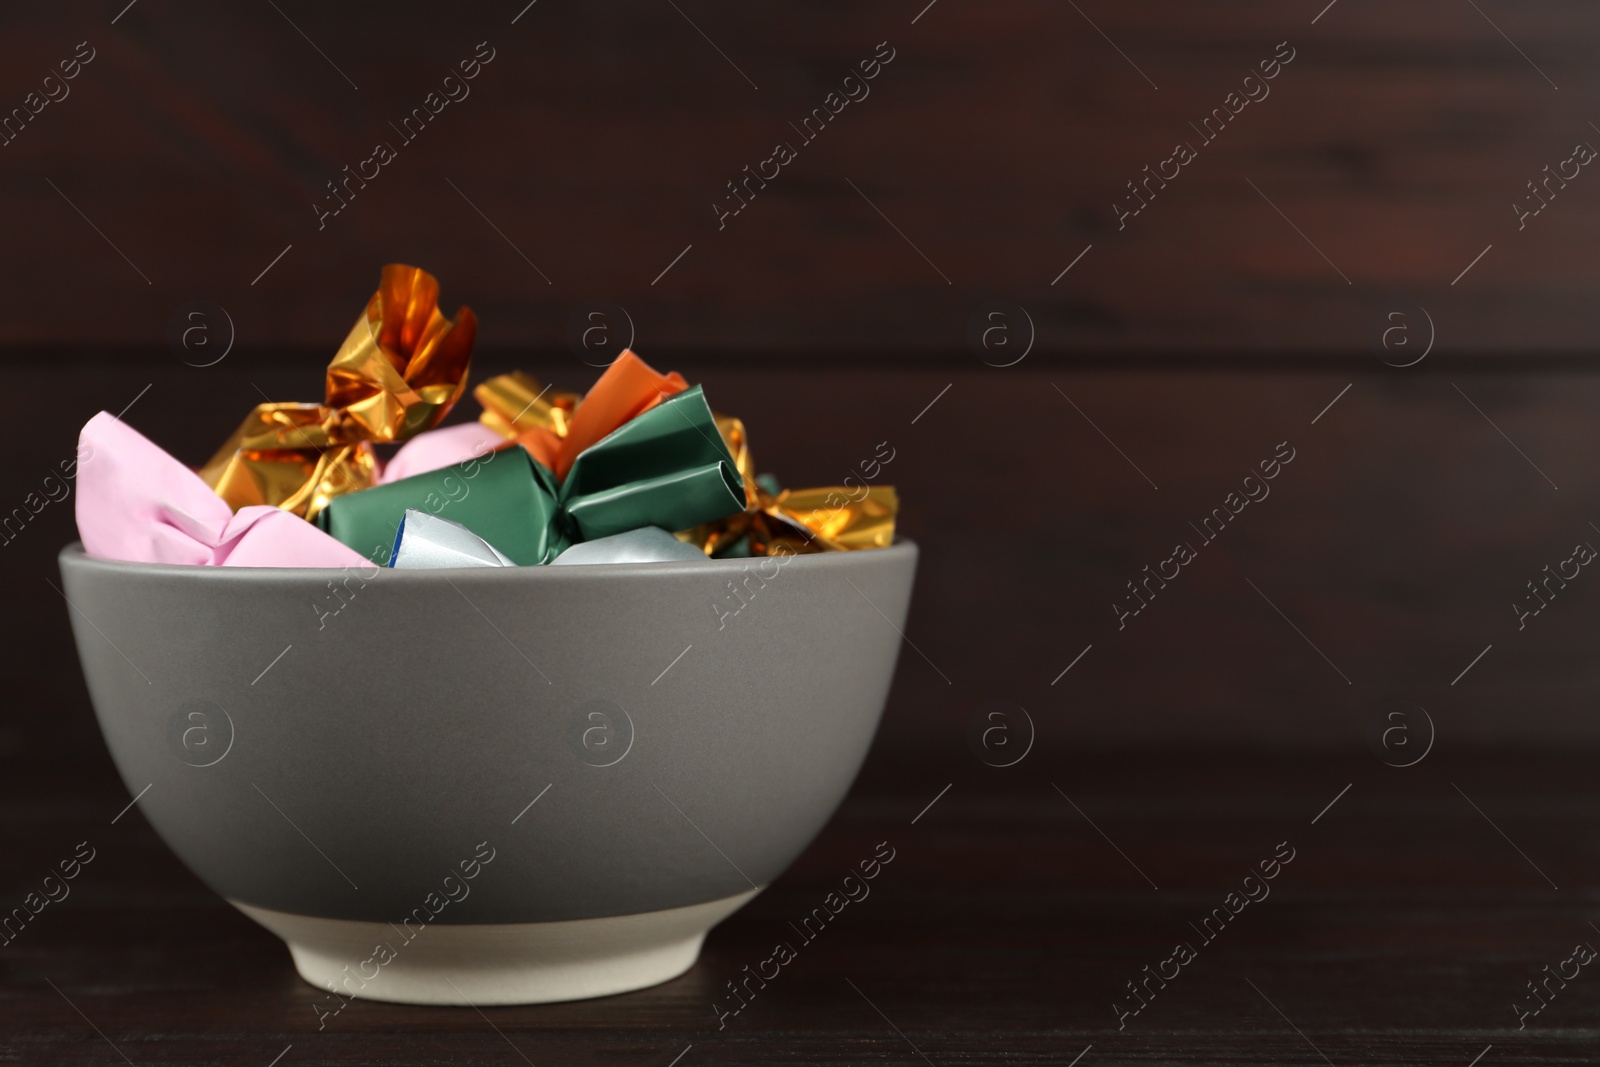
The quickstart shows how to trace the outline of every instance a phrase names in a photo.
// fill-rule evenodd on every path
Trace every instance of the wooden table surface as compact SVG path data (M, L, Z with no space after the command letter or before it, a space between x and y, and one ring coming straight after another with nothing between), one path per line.
M569 1004L481 1010L408 1007L358 1001L319 1021L316 992L296 977L284 947L199 884L162 845L135 807L113 822L128 801L105 760L78 772L12 758L1 786L7 859L24 882L87 840L96 853L64 901L49 906L0 953L0 1063L81 1065L578 1064L708 1067L713 1064L1431 1064L1594 1064L1600 1044L1600 978L1568 962L1579 944L1599 945L1596 861L1600 806L1587 758L1437 750L1411 768L1386 767L1375 754L1094 752L994 769L973 758L911 788L919 774L875 756L856 791L816 843L771 889L712 933L700 962L682 978L639 993ZM894 852L864 899L850 904L808 944L791 927L883 842ZM720 1027L712 1004L733 1007L724 985L769 956L776 941L793 943L797 957ZM1137 1014L1126 984L1160 968L1182 941L1194 954ZM1546 978L1545 966L1578 975L1544 995L1548 1003L1521 1026L1514 1005L1537 1006L1525 983ZM1225 925L1203 920L1247 890L1253 895ZM1274 855L1280 860L1270 882L1246 880Z

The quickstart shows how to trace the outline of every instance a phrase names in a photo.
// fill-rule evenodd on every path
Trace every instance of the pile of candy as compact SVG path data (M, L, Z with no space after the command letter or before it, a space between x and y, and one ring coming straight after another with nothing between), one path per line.
M676 373L660 374L625 350L585 395L551 391L521 372L491 378L473 391L483 410L477 422L436 428L465 392L477 320L466 307L448 319L438 309L438 281L418 268L393 264L328 368L325 403L261 403L197 473L114 417L101 411L82 428L76 520L88 555L126 561L229 566L338 567L375 563L401 568L636 562L875 548L892 543L898 500L892 487L869 486L782 490L768 474L758 477L741 421L713 413L701 391ZM375 444L405 444L384 463Z

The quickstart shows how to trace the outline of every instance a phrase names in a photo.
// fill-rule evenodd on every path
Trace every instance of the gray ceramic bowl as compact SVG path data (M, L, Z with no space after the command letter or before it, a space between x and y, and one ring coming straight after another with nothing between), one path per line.
M301 975L342 995L425 1003L519 1003L602 995L663 981L691 967L707 930L776 878L818 832L846 793L873 738L896 662L918 554L914 544L881 549L761 560L427 571L220 568L137 564L90 559L74 544L59 555L79 653L101 729L125 783L158 833L202 881L288 942Z

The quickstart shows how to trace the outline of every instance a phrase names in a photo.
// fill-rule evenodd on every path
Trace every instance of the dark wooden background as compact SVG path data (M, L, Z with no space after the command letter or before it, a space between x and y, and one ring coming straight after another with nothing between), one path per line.
M819 351L863 359L963 350L967 317L988 299L1014 300L1034 314L1044 356L1113 352L1274 356L1373 351L1389 311L1428 308L1453 352L1582 352L1595 338L1600 182L1585 170L1521 233L1511 207L1530 181L1596 133L1595 6L1582 0L1380 3L1318 0L1218 4L936 0L856 4L516 0L449 4L210 4L144 0L101 0L11 7L0 40L0 107L12 108L85 39L98 56L0 155L0 221L14 265L4 289L0 344L160 342L171 310L196 297L228 308L244 345L336 345L385 260L424 264L483 316L485 345L533 352L563 346L571 307L590 298L618 302L633 314L644 351L798 360ZM1154 165L1284 40L1297 57L1148 208L1119 233L1112 205L1146 164ZM345 164L353 165L483 40L496 59L321 232L312 205ZM897 58L721 232L711 206L746 164L755 164L884 40ZM1495 247L1453 288L1451 282L1490 244Z
M322 1034L280 946L198 885L132 810L97 733L54 582L54 553L73 536L71 499L49 504L1 546L0 889L9 908L78 840L104 842L104 860L0 957L0 1063L269 1063L436 1063L570 1063L695 1064L933 1062L1101 1063L1587 1063L1600 1036L1582 983L1521 1032L1508 1005L1593 930L1598 599L1587 569L1520 630L1512 605L1582 540L1600 544L1596 282L1600 195L1588 167L1520 232L1511 205L1595 128L1600 9L1577 0L1190 4L1028 0L732 5L695 0L333 5L108 1L12 7L0 16L0 116L86 40L97 57L0 155L1 516L37 493L94 411L111 410L186 461L199 464L260 398L317 400L323 366L391 259L424 265L483 320L475 378L517 367L580 391L594 379L569 336L584 301L625 308L645 357L683 372L750 427L759 461L792 485L832 484L887 441L907 533L925 552L892 698L857 791L792 873L711 936L704 961L680 981L628 998L490 1013L517 1051L473 1014L358 1005ZM865 848L888 837L905 855L867 905L726 1033L715 1030L706 1001ZM1271 901L1127 1034L1115 1031L1110 998L1285 836L1305 848ZM884 40L897 51L872 86L720 233L711 203ZM495 60L321 232L312 208L325 182L359 159L483 40ZM1296 59L1121 233L1111 204L1286 39ZM1297 457L1125 630L1111 606L1283 441ZM1033 748L1016 768L986 767L968 727L998 701ZM192 301L207 301L207 349L174 345L171 322ZM1006 349L973 346L974 316L1006 303Z

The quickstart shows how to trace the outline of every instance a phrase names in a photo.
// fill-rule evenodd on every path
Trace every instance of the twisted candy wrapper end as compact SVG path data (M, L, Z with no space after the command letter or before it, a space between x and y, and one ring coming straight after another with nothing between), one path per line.
M680 540L700 547L710 557L743 541L752 556L886 547L892 544L899 501L894 487L823 487L770 493L760 485L743 421L729 416L717 416L716 423L744 481L747 508L741 513L677 533Z
M437 279L419 268L393 263L384 267L380 286L328 367L325 403L265 403L257 406L199 474L233 510L252 505L271 505L311 520L335 497L373 485L378 467L371 442L401 442L437 424L464 392L476 328L475 315L463 306L452 321L439 312Z
M795 551L852 550L887 547L893 543L895 522L899 507L898 495L892 486L868 487L859 495L842 486L785 491L770 499L766 514L775 515L799 530L792 534L781 526L769 523L766 532L769 545L783 543Z
M513 567L517 564L465 526L416 509L406 509L397 530L388 565L395 569L424 569L478 567Z
M248 506L235 513L193 471L114 416L102 411L87 422L80 435L75 511L79 534L89 557L146 563L270 567L341 567L366 565L361 555L293 515L274 507Z
M551 565L578 565L662 562L707 562L706 557L694 547L682 543L671 533L657 526L644 526L632 530L572 545L551 561Z
M407 509L399 527L389 565L395 569L516 567L516 563L464 525L415 509ZM702 552L677 540L674 535L659 527L644 526L626 532L572 545L551 560L549 566L687 561L707 562Z
M624 350L581 399L570 393L542 391L536 379L520 371L496 377L478 386L473 394L485 410L479 420L494 431L519 443L563 482L579 455L627 422L688 388L687 382L676 372L661 375L630 350Z

